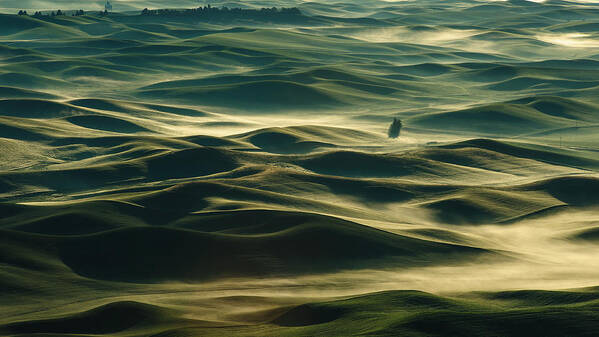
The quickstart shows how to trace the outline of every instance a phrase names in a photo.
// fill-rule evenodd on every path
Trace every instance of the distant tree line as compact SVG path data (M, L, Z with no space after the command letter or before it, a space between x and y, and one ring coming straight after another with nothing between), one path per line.
M274 7L270 8L252 9L233 8L223 7L212 7L208 4L207 6L190 9L158 9L150 10L146 8L142 10L141 15L148 16L195 16L211 18L228 17L232 16L244 18L254 18L278 16L298 16L302 14L298 8L278 8Z
M63 16L67 15L76 16L81 16L86 14L83 10L77 10L73 11L69 14L66 13L59 9L56 11L52 11L45 14L44 13L40 11L36 11L33 15L33 17L38 17L49 16L53 17L58 16ZM20 10L17 15L28 15L27 11L25 10Z
M207 18L215 18L234 17L255 19L264 18L280 17L301 16L302 14L299 9L295 7L291 8L278 8L274 7L270 8L252 9L233 8L223 7L213 7L207 4L207 6L189 9L158 9L150 10L146 8L142 10L141 15L148 16L195 16ZM73 16L82 16L87 13L82 10L70 11L68 14L59 9L56 11L46 12L36 11L32 17L50 17L70 15ZM28 15L27 10L20 10L17 15ZM99 12L100 15L107 15L108 11Z

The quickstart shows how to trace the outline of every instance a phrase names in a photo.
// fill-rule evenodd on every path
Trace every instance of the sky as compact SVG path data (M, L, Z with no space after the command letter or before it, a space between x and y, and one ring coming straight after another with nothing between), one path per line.
M270 7L272 6L285 7L295 6L308 1L302 0L111 0L114 11L134 11L146 8L190 8L202 5L209 4L216 5L225 4L230 7ZM12 13L21 9L30 10L54 10L59 9L66 10L73 9L96 10L103 10L105 2L105 0L0 0L0 12ZM421 1L423 0L366 0L358 2L362 5L366 3L374 5L388 6L390 2ZM315 2L330 3L341 2L350 3L356 0L318 0ZM573 0L572 3L599 3L599 0ZM479 2L492 1L505 1L503 0L479 0ZM527 0L537 2L546 2L549 0ZM447 1L440 1L447 5Z

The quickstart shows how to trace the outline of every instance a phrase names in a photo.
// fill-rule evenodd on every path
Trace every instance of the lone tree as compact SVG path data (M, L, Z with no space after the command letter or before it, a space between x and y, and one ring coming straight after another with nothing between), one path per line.
M401 129L403 125L401 120L397 118L394 118L393 121L389 127L388 132L388 137L391 138L398 138L400 134L401 130Z

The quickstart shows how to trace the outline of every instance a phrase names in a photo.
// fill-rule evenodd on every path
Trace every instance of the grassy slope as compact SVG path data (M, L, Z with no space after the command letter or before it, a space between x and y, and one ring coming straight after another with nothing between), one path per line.
M548 288L595 282L597 242L597 91L596 8L570 8L557 3L507 2L458 6L435 3L301 4L302 11L320 16L287 25L239 20L228 22L199 22L188 19L123 15L37 18L2 15L0 21L0 155L0 303L0 335L52 334L141 336L230 335L531 336L596 336L597 289L471 293L442 296L416 291L370 292L381 289L455 286L466 274L481 284L500 288L523 288L519 277L546 280ZM406 126L397 142L385 139L385 128L394 115L403 119ZM586 37L561 35L584 31Z
M261 335L268 336L300 336L325 334L329 336L364 335L373 336L444 336L456 334L463 336L529 336L534 333L546 336L561 336L574 333L578 336L594 336L597 332L596 321L597 291L584 289L576 291L532 291L466 294L465 298L444 297L417 291L392 291L368 294L341 300L311 303L253 314L252 319L266 319L267 323L246 325L241 327L230 327L225 323L215 323L184 319L175 311L134 302L115 302L86 311L59 318L3 325L0 329L7 333L23 333L48 332L77 334L106 334L123 332L135 336L159 332L165 336L185 336L199 335L210 336L224 333L245 336ZM97 325L98 321L110 323Z

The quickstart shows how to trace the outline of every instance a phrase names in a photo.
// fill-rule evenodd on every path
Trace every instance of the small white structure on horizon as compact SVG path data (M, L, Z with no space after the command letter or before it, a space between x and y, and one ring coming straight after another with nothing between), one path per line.
M105 11L112 11L112 5L109 0L107 0L105 6Z

